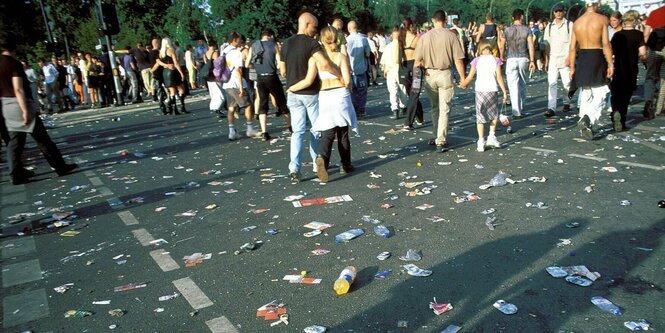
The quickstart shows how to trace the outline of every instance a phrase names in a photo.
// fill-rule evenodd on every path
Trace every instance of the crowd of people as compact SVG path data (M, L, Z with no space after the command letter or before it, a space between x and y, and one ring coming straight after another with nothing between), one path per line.
M297 34L278 42L272 29L264 29L254 42L234 31L219 45L213 40L199 40L197 46L187 45L184 49L167 37L153 40L146 47L141 43L118 51L117 66L124 83L122 95L133 103L141 103L144 97L159 103L163 115L187 113L184 100L190 90L207 87L210 98L209 109L228 119L228 139L237 141L241 136L235 126L240 113L244 112L247 137L271 140L267 120L270 103L285 122L285 129L291 133L289 176L292 183L298 183L301 177L303 145L307 134L314 171L322 182L327 182L333 141L337 139L341 163L340 175L353 171L348 130L357 131L358 120L367 117L366 107L368 87L378 85L377 78L384 76L390 103L390 119L404 118L403 128L406 132L424 124L423 109L418 96L423 89L431 103L431 114L435 137L428 141L442 153L448 150L448 120L456 87L467 89L475 76L475 99L478 136L477 151L501 147L496 135L501 103L509 106L512 120L523 118L528 80L546 76L548 102L544 117L557 115L559 79L564 89L562 113L573 110L573 98L577 92L578 127L582 136L593 140L598 122L610 101L609 116L616 131L626 131L626 117L632 94L636 87L639 61L646 65L644 118L652 118L665 107L665 74L661 74L665 33L665 7L655 10L647 18L632 10L622 14L615 11L609 18L598 12L599 0L586 0L585 12L574 23L565 18L565 6L560 3L553 7L553 21L524 22L524 10L514 9L510 25L496 24L491 13L486 14L485 23L463 25L459 18L449 21L445 11L438 9L422 27L407 17L387 34L382 31L362 32L356 21L334 20L319 31L319 20L308 12L299 16ZM21 74L2 68L3 98L14 98L19 101L15 109L23 111L23 124L31 123L24 108L31 109L37 102L22 103L11 77L21 76L25 100L40 101L44 113L52 113L55 105L61 113L80 105L96 107L117 103L108 51L103 47L101 56L79 53L68 62L57 58L41 61L37 72L24 62ZM25 177L19 154L11 172L20 183ZM12 116L2 111L10 133L17 130L9 126ZM58 170L64 170L63 163L57 159L50 163ZM3 48L10 58L13 50ZM486 123L490 130L485 138ZM280 79L286 79L286 90ZM661 87L656 99L656 86Z

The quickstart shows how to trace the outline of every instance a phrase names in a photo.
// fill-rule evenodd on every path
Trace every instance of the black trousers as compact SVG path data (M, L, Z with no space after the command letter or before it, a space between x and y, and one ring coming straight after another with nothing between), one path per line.
M631 97L636 86L636 74L633 79L631 75L617 75L610 85L611 95L610 104L611 102L612 112L619 112L621 116L621 123L625 128L626 120L626 116L628 112L628 107L630 103Z
M414 72L414 60L407 61L407 66L410 73L411 73L409 82L405 85L407 93L409 98L407 106L407 114L405 120L405 125L410 127L413 126L414 120L417 119L420 123L424 122L424 118L423 109L422 105L419 99L424 84L425 76L421 74L421 87L420 91L416 92L412 92L412 83Z
M50 138L40 118L36 117L34 130L31 135L40 150L52 168L60 171L65 166L65 162L59 150L55 144ZM25 147L26 139L28 133L24 132L17 132L9 131L9 138L7 158L10 170L10 174L12 178L17 178L21 176L23 170L22 155Z
M335 127L321 132L322 137L317 148L317 154L323 156L326 162L326 168L328 168L331 154L333 141L337 136L338 146L338 151L343 169L351 166L351 150L348 132L350 127L346 126L344 127Z
M288 114L287 104L285 94L281 83L277 75L276 74L267 76L263 75L257 75L257 86L259 101L259 114L267 114L268 112L270 100L270 95L274 95L278 110L282 114Z

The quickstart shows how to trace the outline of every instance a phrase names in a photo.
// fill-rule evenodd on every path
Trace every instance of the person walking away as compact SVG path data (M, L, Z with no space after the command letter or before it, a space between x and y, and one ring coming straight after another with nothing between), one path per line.
M522 23L524 16L524 12L520 9L515 9L512 15L513 21L513 25L505 28L504 33L499 35L499 47L500 57L502 60L506 59L506 72L507 80L511 101L512 114L515 119L521 119L526 97L526 85L527 69L531 72L535 71L534 52L534 41L530 29Z
M318 21L312 13L305 12L299 16L297 34L290 37L283 42L280 55L280 72L282 77L286 77L287 90L296 83L304 79L307 75L309 58L314 58L320 70L325 71L343 81L343 77L336 65L330 60L320 44L313 38L317 33ZM291 118L291 124L293 132L291 136L289 171L289 177L292 184L298 184L300 180L302 149L306 128L307 118L313 125L318 117L319 106L318 95L322 82L316 77L311 85L297 92L287 93L287 103ZM320 140L310 131L309 149L312 162L315 162L317 147ZM317 172L315 163L313 172Z
M367 74L369 67L369 62L371 51L367 37L359 32L356 21L349 21L347 28L349 35L347 38L347 50L351 66L351 70L353 82L353 87L351 95L355 111L357 112L357 116L361 119L365 117L365 111L366 107L368 83Z
M139 93L137 97L140 102L142 102L141 90L140 84L142 80L143 86L148 94L152 96L154 102L156 100L154 88L152 84L152 80L151 64L149 59L149 55L142 42L138 42L135 48L132 48L129 52L133 57L136 63L137 71L135 72L137 77L137 81L139 81L138 88Z
M232 31L229 35L230 44L221 52L225 54L226 64L232 74L230 80L222 84L227 102L228 110L228 114L229 140L237 140L241 138L234 127L235 118L239 117L240 111L244 109L246 124L246 135L251 138L259 137L260 133L253 128L253 113L251 101L249 97L249 92L248 85L242 74L242 69L244 66L242 54L239 48L244 44L245 38L240 34Z
M594 135L593 127L597 122L606 106L606 96L609 91L607 80L613 76L614 70L612 49L608 39L608 21L607 17L596 12L600 5L598 0L586 0L586 12L575 22L569 50L569 54L571 69L571 77L574 81L574 85L580 89L579 97L580 103L578 127L583 137L589 140L593 139Z
M643 37L643 33L635 29L635 25L639 19L639 13L634 10L630 10L623 15L624 26L622 30L615 33L611 41L612 53L614 56L614 74L610 84L612 112L611 117L615 131L619 132L627 130L626 123L626 117L631 97L637 86L638 64L639 59L646 63L646 48Z
M261 129L261 136L264 141L270 141L271 139L267 129L267 115L269 107L270 95L274 96L277 109L276 115L288 117L289 111L287 104L286 97L280 80L277 73L277 64L280 60L277 45L274 41L274 33L271 29L265 28L261 33L261 39L253 43L249 52L249 59L253 64L257 77L256 84L257 92L259 120Z
M178 61L180 67L183 72L182 83L184 90L183 94L185 97L190 95L189 85L188 83L189 73L187 69L185 55L185 50L180 46L178 41L175 41L174 44L175 51Z
M29 133L48 162L59 176L64 176L76 168L77 164L67 164L56 146L50 138L41 120L38 116L38 104L33 98L29 83L24 70L19 61L15 59L13 55L16 50L16 43L9 37L0 37L0 87L0 93L2 104L2 117L6 128L9 141L7 145L7 159L11 178L14 185L29 183L29 178L35 174L23 168L22 155L25 147L26 137Z
M125 71L125 77L128 83L129 90L131 95L131 103L134 104L140 103L140 99L138 83L137 75L138 69L136 60L131 53L132 48L128 45L126 48L127 53L123 57L123 67Z
M647 119L653 119L656 112L661 113L662 109L654 110L653 101L656 90L656 86L660 80L665 78L660 75L662 64L664 58L655 52L661 52L663 47L665 47L665 5L652 11L649 15L645 23L644 35L644 39L647 43L648 48L646 70L644 85L644 102L643 116Z
M420 38L414 56L415 62L414 66L423 67L426 71L425 78L425 90L432 104L432 120L436 136L435 143L439 152L447 152L448 118L454 93L454 88L451 68L454 64L460 76L461 81L465 81L465 71L463 66L464 52L456 34L446 29L445 24L447 19L446 14L443 10L437 10L432 17L433 29Z
M409 98L414 98L416 97L411 95L413 79L414 63L415 63L414 56L416 48L420 39L419 35L417 33L417 27L410 18L407 17L402 20L403 31L402 29L400 35L401 43L404 48L404 53L406 61L407 73L404 83ZM411 111L416 113L406 115L406 119L405 128L412 128L414 119L418 125L422 125L424 122L423 108L419 98L416 104L416 108ZM434 139L427 142L431 145L435 144ZM395 118L399 118L399 114L397 114Z
M405 85L400 82L399 72L400 64L400 54L402 59L404 59L404 48L399 37L400 33L400 28L395 26L391 34L391 42L386 45L381 60L381 65L384 76L386 80L386 85L389 93L389 97L391 113L390 119L398 119L400 112L405 113L406 105L408 101L408 97Z
M188 83L191 91L197 89L196 83L196 79L197 75L195 61L193 57L192 47L189 43L186 47L185 56L184 54L186 68L188 73Z
M485 17L486 21L484 24L479 26L475 41L477 45L483 39L488 41L492 50L493 55L499 57L498 38L498 29L497 25L493 21L493 16L491 12L488 12Z
M377 79L378 75L377 64L379 59L378 48L378 43L375 38L374 32L368 32L367 37L368 42L370 47L370 54L369 63L370 69L369 76L370 74L371 85L378 86Z
M478 136L477 147L477 152L483 152L485 147L500 148L500 144L496 137L496 128L499 116L498 103L498 88L500 87L503 94L503 104L507 103L508 97L505 84L503 80L502 67L502 61L498 58L493 56L490 44L487 40L481 40L478 46L479 56L473 59L471 63L471 69L467 77L460 85L461 89L466 89L477 73L477 77L475 87L476 119ZM486 123L490 123L489 134L486 141L484 137L484 128Z
M351 163L351 149L349 137L349 127L357 133L357 120L349 91L353 83L350 68L350 62L346 55L341 53L336 42L337 33L335 27L326 27L321 30L320 36L321 42L328 56L341 71L344 81L328 72L318 68L315 60L310 58L308 64L308 70L306 78L290 87L289 92L309 87L317 77L321 80L322 84L319 94L320 109L318 119L312 124L312 131L321 133L321 141L317 149L317 155L315 162L317 169L317 175L322 183L327 183L329 178L328 172L333 142L337 137L338 145L338 151L341 163L340 174L344 175L352 172L354 168Z
M544 31L543 36L546 46L546 52L549 56L547 71L548 79L548 107L544 114L545 118L554 116L557 108L557 88L559 77L565 92L562 112L570 112L571 100L567 93L570 89L570 64L568 52L573 31L573 23L569 21L564 17L565 9L563 5L559 3L554 6L554 20Z
M42 71L44 78L44 91L46 95L46 102L45 109L47 114L53 114L53 109L52 104L55 98L56 103L59 107L58 112L64 109L58 86L58 72L56 68L53 63L40 60L39 65Z
M173 113L177 115L181 113L190 113L185 106L185 90L183 81L184 73L179 64L175 50L172 45L170 38L166 37L161 40L161 48L159 52L159 57L156 62L163 68L162 76L163 84L168 90L169 96L169 100L168 104L169 114ZM176 99L180 101L180 112L178 112L177 102Z
M149 53L149 59L151 67L150 71L151 71L152 80L151 85L154 92L153 99L154 100L158 101L160 109L163 115L169 115L166 104L168 97L167 89L164 85L163 76L163 69L157 61L160 56L160 42L157 38L151 40L152 49Z
M225 116L223 112L225 101L223 92L222 83L216 80L213 71L213 61L219 57L219 53L217 50L217 43L213 40L209 40L207 45L208 49L203 56L203 65L200 70L201 75L206 74L203 77L207 84L210 98L209 106L209 110L218 114L219 118L224 118Z

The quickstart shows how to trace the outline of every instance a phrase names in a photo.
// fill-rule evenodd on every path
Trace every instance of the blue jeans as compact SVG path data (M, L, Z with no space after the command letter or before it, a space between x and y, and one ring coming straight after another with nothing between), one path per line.
M352 103L357 114L364 115L367 98L367 92L368 82L366 73L359 75L352 75L353 85L353 91L351 95Z
M318 95L305 95L293 93L289 93L287 99L287 105L290 112L291 125L293 132L291 137L289 172L299 172L301 168L302 150L305 133L307 126L307 118L309 118L310 123L314 123L318 116ZM309 151L313 162L315 160L317 148L320 140L314 134L310 132Z

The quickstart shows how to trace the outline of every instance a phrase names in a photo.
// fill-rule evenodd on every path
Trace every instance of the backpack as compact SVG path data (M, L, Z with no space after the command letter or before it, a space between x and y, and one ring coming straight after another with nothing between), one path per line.
M226 53L222 52L213 62L213 73L215 80L224 83L228 82L230 80L232 73L230 69L228 68L226 60Z

